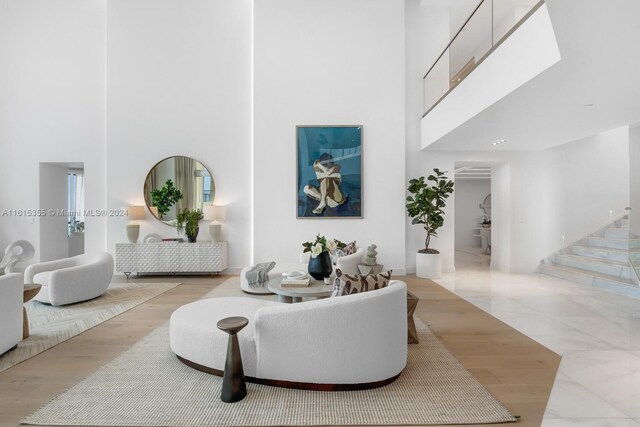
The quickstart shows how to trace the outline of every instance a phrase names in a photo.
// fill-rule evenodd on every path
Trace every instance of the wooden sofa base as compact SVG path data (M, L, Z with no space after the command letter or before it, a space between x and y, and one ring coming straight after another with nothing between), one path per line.
M390 378L384 380L366 383L348 384L327 384L309 383L280 380L265 379L246 376L245 379L248 382L265 385L284 388L298 389L320 391L349 391L371 389L382 387L394 382L400 375L400 373ZM177 356L180 361L190 367L197 370L214 375L222 377L223 371L198 364L181 357Z

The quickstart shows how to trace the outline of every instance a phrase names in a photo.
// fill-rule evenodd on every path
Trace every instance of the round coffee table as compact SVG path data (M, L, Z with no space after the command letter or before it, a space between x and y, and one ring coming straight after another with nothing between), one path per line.
M330 296L333 289L333 285L326 285L322 282L313 280L307 287L282 287L281 283L282 279L280 278L272 279L268 284L268 290L278 295L279 302L292 303L297 303L302 301L302 298L325 298Z
M42 286L39 284L33 283L28 284L24 284L23 293L23 303L27 302L34 298L39 292ZM23 305L23 339L29 338L29 325L27 313L25 308Z

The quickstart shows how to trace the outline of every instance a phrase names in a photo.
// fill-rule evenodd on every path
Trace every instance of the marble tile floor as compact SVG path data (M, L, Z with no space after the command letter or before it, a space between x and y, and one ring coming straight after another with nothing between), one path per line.
M436 281L441 285L562 356L562 360L546 410L542 426L547 427L640 427L640 299L618 295L540 274L512 274L490 271L470 254L456 252L456 273L444 274L442 279Z

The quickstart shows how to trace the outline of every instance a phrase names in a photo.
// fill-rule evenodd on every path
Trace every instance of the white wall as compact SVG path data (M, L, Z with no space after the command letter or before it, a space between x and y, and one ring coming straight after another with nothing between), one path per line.
M628 151L629 131L627 126L547 150L534 152L455 152L423 151L415 156L423 175L435 167L452 172L456 162L481 162L492 165L492 268L511 272L534 272L543 258L603 227L625 213L629 192L629 156ZM444 225L431 245L443 253L443 270L454 271L456 200L450 200L447 205ZM414 253L423 243L422 231L411 225L407 237L407 264L410 271L415 267Z
M39 162L85 162L86 206L95 209L106 208L104 195L105 181L105 0L69 0L52 2L48 0L0 0L0 68L0 178L0 209L37 209L39 205ZM16 239L25 239L33 243L39 256L39 220L34 217L0 217L0 249ZM86 217L86 239L88 251L102 250L105 246L105 219L96 217Z
M41 163L39 167L39 209L67 210L68 205L68 167L64 165L45 163ZM48 215L40 218L39 240L40 250L40 261L47 261L59 259L67 257L69 252L68 223L67 217L63 215Z
M630 196L629 205L632 209L630 213L630 232L636 236L640 236L640 126L637 126L630 129L629 151L630 163Z
M263 0L255 2L254 111L254 221L256 261L274 260L279 261L296 259L302 243L321 233L344 240L356 240L362 245L377 243L380 262L400 273L405 267L404 186L405 152L404 2L395 0ZM363 125L363 219L296 219L295 125L330 125L334 124Z
M422 148L427 147L435 142L493 104L550 67L561 59L551 21L546 5L542 5L521 27L508 38L490 55L441 102L422 119Z
M483 202L486 196L490 194L491 190L491 180L488 176L486 179L457 179L455 182L455 189L454 196L456 209L455 210L455 245L456 249L467 248L476 248L481 247L480 237L476 237L479 233L480 222L485 213L480 206Z
M630 187L629 164L629 127L626 126L544 151L546 160L543 166L545 174L549 179L547 190L548 196L548 211L550 216L547 220L549 234L545 236L549 254L582 238L598 230L626 213L625 208L628 204ZM565 235L564 245L562 239Z
M229 267L238 269L250 263L251 161L251 0L143 0L132 2L128 0L109 0L108 5L108 150L107 195L110 208L144 203L143 188L145 176L157 161L172 155L189 156L202 162L211 172L216 188L215 204L227 205L227 219L223 224L223 238L229 241ZM114 252L116 242L127 242L125 230L126 219L109 218L107 250ZM176 230L158 221L147 211L147 219L141 222L140 238L149 233L158 233L164 236L177 237ZM209 240L207 222L202 222L198 240Z

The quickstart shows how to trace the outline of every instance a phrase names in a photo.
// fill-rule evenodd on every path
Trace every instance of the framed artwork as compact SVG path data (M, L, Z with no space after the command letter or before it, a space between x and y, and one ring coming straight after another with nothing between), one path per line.
M362 126L296 126L297 161L297 218L362 218Z

